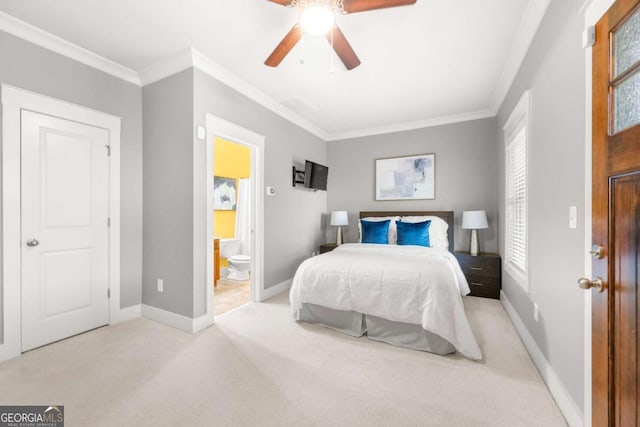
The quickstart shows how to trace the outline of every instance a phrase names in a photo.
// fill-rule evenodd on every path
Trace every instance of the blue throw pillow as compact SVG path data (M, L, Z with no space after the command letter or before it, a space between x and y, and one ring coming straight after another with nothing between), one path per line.
M388 244L388 231L390 223L390 220L380 221L370 221L360 220L361 224L362 237L361 242L363 243Z
M416 245L430 247L430 240L429 231L431 220L422 222L412 223L396 221L397 231L397 245Z

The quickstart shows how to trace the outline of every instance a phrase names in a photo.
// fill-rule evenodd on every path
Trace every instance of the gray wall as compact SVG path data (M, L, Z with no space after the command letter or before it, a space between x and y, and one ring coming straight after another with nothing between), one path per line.
M143 235L144 241L142 303L193 318L193 128L192 124L193 110L193 70L187 70L143 88L144 158L143 172L144 182L144 210ZM164 293L157 292L157 278L164 281Z
M196 139L194 133L196 126L206 126L206 114L210 113L265 136L265 185L276 187L276 196L265 198L265 276L264 285L268 288L293 277L297 266L325 241L321 221L327 205L326 192L314 192L291 185L291 167L295 164L299 166L307 159L322 163L327 163L327 147L326 143L199 70L189 69L145 87L143 91L144 126L144 228L143 303L190 317L198 317L206 312L206 288L194 290L193 219L194 159L206 159L206 144ZM156 283L158 278L164 279L164 293L158 293Z
M584 408L584 295L575 282L584 273L584 226L583 222L584 206L585 104L584 51L581 46L584 15L578 13L583 0L555 0L551 5L511 89L499 112L498 118L500 130L524 91L531 88L532 104L532 124L529 151L530 182L529 191L529 244L530 292L526 293L506 272L503 276L504 292L512 303L549 362L579 407ZM500 217L504 219L504 142L500 144ZM568 229L568 211L571 204L578 207L578 229ZM538 324L533 319L533 302L539 303L540 315ZM502 241L500 251L505 253Z
M277 188L275 196L265 198L264 236L265 242L265 268L264 287L268 288L293 277L298 264L312 254L324 240L322 218L327 206L327 192L322 191L314 192L291 184L291 166L303 167L306 159L327 164L327 143L265 108L231 88L198 70L194 70L194 124L204 126L207 112L265 136L265 185ZM205 303L205 288L195 295L197 316L204 313ZM205 145L198 142L199 152L198 158L205 155Z
M142 89L136 86L0 31L0 82L46 95L122 117L121 148L121 306L124 307L140 303L142 241ZM0 331L3 318L0 314ZM0 312L3 307L0 300ZM2 277L0 269L0 282Z
M453 210L455 214L455 249L469 250L469 231L460 229L460 221L463 210L486 209L490 229L480 231L481 247L483 251L497 252L498 160L495 118L486 119L383 135L365 137L329 143L328 211L347 210L349 214L349 227L343 228L345 242L356 242L358 237L357 219L360 210ZM375 201L375 159L420 154L435 153L435 200L401 201ZM335 227L328 227L327 241L335 242Z

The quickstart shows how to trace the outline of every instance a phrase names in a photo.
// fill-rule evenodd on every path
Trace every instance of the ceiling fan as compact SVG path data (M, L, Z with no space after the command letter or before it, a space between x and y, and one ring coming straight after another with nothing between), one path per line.
M417 0L268 0L284 6L297 7L300 16L299 20L265 61L266 66L277 67L302 37L304 32L318 36L324 35L328 39L337 55L349 71L361 63L345 36L335 23L335 14L345 14L415 4Z

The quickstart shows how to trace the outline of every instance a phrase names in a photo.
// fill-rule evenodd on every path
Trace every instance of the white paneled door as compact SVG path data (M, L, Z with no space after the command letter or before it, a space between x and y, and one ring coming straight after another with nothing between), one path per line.
M108 285L109 281L109 236L108 231L109 193L109 132L104 129L23 110L21 114L21 203L22 219L21 232L22 254L22 352L27 350L107 324L109 320Z

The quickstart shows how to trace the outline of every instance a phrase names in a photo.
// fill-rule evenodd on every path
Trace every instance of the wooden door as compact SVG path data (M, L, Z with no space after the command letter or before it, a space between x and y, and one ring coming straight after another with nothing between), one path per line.
M640 426L639 409L640 390L638 378L640 371L640 343L638 336L640 305L638 282L640 271L640 27L640 0L617 0L596 26L596 42L593 53L593 243L603 247L602 255L593 255L593 278L601 277L606 286L602 292L593 291L593 336L592 340L593 402L593 426Z
M108 253L109 165L107 144L109 135L107 130L24 110L21 115L22 203L22 352L105 324L109 322L108 292Z

